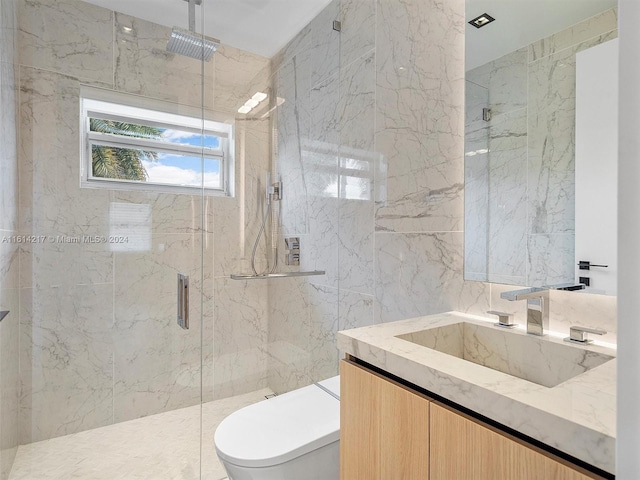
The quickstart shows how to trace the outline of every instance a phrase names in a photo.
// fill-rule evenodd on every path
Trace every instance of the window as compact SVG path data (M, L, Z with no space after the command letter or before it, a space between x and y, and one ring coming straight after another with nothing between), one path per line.
M83 140L82 183L83 187L101 187L113 189L137 189L163 191L178 193L195 193L193 189L204 189L208 194L230 195L233 163L232 148L233 124L207 119L203 121L201 111L162 102L148 100L129 95L85 89L82 98L82 122Z

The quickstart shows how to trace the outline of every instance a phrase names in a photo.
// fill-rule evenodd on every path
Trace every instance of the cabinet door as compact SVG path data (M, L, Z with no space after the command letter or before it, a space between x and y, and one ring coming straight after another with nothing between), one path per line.
M429 470L429 401L422 396L402 386L368 371L354 364L343 361L341 367L341 480L428 480Z
M586 475L567 465L530 447L439 405L432 403L430 411L431 447L430 480L450 480L454 479L467 480L585 480L601 477L593 475Z
M341 365L340 392L340 462L341 480L380 480L379 469L379 453L380 423L377 417L379 409L379 394L380 382L375 376L359 367L342 361Z

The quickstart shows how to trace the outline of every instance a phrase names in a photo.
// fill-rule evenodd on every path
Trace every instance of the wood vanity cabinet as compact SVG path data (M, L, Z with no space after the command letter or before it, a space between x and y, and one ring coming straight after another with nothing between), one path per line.
M380 480L425 479L429 478L429 414L430 402L426 397L369 371L357 365L343 361L341 365L340 460L341 480Z
M340 462L341 480L582 480L603 478L568 462L426 396L349 360L342 360L341 365L341 421Z

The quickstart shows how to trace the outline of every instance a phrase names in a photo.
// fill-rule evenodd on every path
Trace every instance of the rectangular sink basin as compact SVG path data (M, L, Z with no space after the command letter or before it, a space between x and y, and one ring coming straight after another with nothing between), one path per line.
M499 328L464 322L398 335L397 338L404 340L486 367L547 387L554 387L572 378L615 358L615 357L568 344L556 343L543 337L521 334Z

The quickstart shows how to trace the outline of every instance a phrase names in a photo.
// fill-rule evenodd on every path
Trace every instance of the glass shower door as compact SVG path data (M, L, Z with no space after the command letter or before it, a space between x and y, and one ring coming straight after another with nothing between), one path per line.
M20 104L18 110L20 281L19 447L11 478L58 478L115 479L200 479L201 426L203 331L212 331L212 264L212 254L210 192L203 184L209 170L216 170L214 145L206 145L203 92L213 76L213 64L166 50L173 29L84 1L17 0ZM178 274L188 276L189 329L179 326Z

